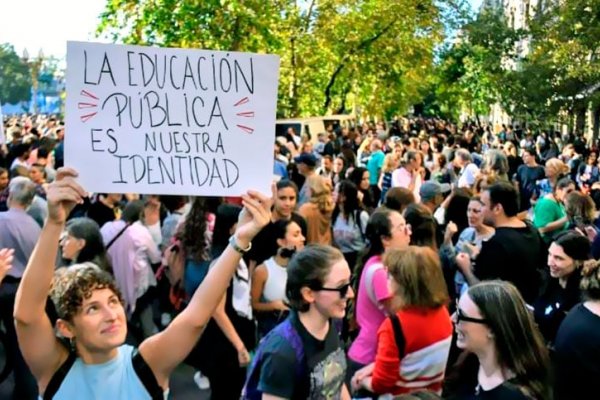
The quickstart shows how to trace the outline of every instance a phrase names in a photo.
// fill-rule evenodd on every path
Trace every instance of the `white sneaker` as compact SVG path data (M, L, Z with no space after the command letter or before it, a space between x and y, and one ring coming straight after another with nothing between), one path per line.
M194 375L193 377L194 381L198 387L202 390L206 390L210 388L210 383L209 379L205 376L203 376L201 372L197 371Z

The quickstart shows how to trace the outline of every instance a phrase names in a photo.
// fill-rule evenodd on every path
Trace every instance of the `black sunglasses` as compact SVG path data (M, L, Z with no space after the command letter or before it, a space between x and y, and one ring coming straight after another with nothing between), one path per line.
M339 292L340 296L341 299L346 298L346 297L351 286L351 282L337 288L329 288L321 286L316 287L312 288L313 290L318 291L330 291Z
M481 324L487 324L488 321L485 319L474 318L466 316L461 309L457 307L456 310L456 322L457 324L461 321L476 323Z

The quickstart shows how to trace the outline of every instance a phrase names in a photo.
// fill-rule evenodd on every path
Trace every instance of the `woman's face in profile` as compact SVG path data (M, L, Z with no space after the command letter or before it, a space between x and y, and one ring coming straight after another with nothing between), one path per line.
M483 318L479 309L469 296L467 291L461 296L455 313L452 318L457 332L457 347L477 354L484 350L490 346L494 346L493 334Z

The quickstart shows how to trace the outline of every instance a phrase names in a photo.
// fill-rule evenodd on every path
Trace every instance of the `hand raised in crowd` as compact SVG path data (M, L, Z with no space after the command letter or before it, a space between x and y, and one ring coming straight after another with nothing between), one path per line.
M447 243L451 243L452 237L458 232L458 228L456 224L454 222L450 221L447 225L445 230L444 237L444 242Z
M0 250L0 281L1 283L7 273L11 268L13 259L14 249L4 248Z
M64 167L57 170L55 181L48 186L47 196L48 208L48 221L57 224L64 224L69 214L76 205L82 203L84 198L87 197L87 193L76 181L78 174L73 168Z
M237 240L245 243L249 243L263 227L267 225L271 220L271 208L273 203L273 199L276 195L276 187L273 183L272 188L273 196L270 198L256 191L250 191L246 194L242 196L242 203L244 207L239 216L236 232Z
M480 248L479 248L475 245L472 243L466 242L463 244L464 248L463 246L464 251L468 254L471 260L475 260L479 254L480 252Z
M461 272L466 275L472 272L472 267L471 258L468 253L460 252L456 257L456 263Z

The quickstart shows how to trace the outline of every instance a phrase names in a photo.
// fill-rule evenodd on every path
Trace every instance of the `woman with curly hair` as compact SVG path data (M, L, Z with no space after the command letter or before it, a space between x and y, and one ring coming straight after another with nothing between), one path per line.
M168 396L170 375L188 354L198 340L227 287L243 255L250 247L252 238L270 221L271 200L257 192L250 192L242 197L245 208L238 221L237 227L226 248L186 307L165 330L146 339L136 348L125 344L127 325L121 294L110 276L96 267L84 265L63 270L52 283L60 235L64 228L67 217L77 203L81 203L87 192L76 182L77 172L68 168L61 168L57 173L57 179L48 187L48 216L18 289L14 312L17 335L22 353L37 382L43 399L87 399L98 398L115 400L138 399L162 399ZM54 328L45 311L46 302L49 290L59 316ZM64 344L55 334L55 328L71 345Z
M331 188L323 178L317 175L308 178L307 182L310 195L310 200L299 208L298 213L305 218L307 225L307 244L332 244L332 234L331 219L334 208L334 204L332 195Z

